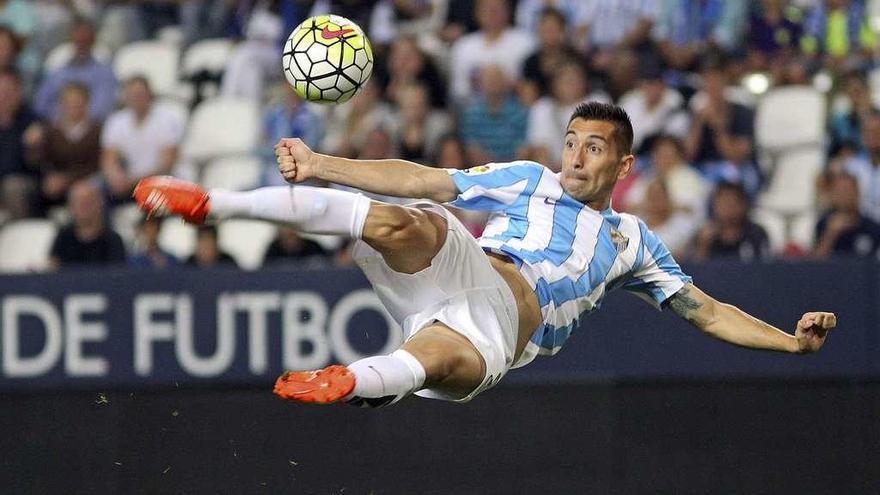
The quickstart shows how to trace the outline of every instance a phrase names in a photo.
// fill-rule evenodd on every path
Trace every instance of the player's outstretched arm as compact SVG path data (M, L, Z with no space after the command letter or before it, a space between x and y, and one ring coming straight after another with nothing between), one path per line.
M439 202L451 201L458 195L453 181L445 170L427 167L408 161L395 159L381 160L356 160L315 153L298 138L281 139L275 147L279 170L286 180L291 183L298 183L311 178L315 178L379 194L408 198L426 198Z
M797 323L794 335L789 334L750 315L732 305L720 302L709 296L692 284L688 284L667 300L668 307L697 328L721 340L743 347L804 354L817 351L823 345L829 331L836 326L836 317L833 313L823 312L812 312L804 314Z

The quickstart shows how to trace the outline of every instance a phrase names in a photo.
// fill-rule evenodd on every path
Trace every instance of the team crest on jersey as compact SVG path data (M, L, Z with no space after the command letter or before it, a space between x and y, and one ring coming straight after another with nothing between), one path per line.
M624 252L627 248L630 240L616 229L612 227L610 233L611 240L616 249L619 254Z
M479 166L463 170L463 172L470 175L474 175L483 174L491 171L493 168L488 165Z

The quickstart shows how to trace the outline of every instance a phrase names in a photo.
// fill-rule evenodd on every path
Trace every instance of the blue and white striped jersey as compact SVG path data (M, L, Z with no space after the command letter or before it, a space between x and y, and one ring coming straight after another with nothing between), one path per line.
M491 215L479 243L486 250L505 254L516 263L521 273L535 290L543 314L543 325L535 330L525 354L556 354L570 335L582 315L598 309L607 291L620 287L633 293L657 307L691 280L681 269L661 240L649 230L642 221L633 215L615 212L612 208L597 212L564 192L557 174L537 163L525 161L495 163L464 170L449 170L460 195L449 204L462 208L489 211Z

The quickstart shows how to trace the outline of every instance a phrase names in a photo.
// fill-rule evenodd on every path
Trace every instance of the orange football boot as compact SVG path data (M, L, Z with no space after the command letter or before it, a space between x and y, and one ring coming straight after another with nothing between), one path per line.
M169 176L152 176L140 180L133 191L133 197L142 210L146 211L149 216L162 216L168 214L180 215L187 222L198 225L203 224L209 209L209 198L207 192L199 185Z
M327 404L338 402L351 393L355 385L355 378L353 373L344 366L340 365L331 365L321 370L311 371L305 371L287 372L278 378L273 390L280 398L304 403Z

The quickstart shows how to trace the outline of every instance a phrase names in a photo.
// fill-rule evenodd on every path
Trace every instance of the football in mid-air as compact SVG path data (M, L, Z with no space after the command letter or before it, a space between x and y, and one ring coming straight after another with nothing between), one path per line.
M344 17L333 15L321 15L307 19L294 29L285 43L282 60L284 75L299 96L306 100L319 103L341 103L349 100L361 89L371 75L373 63L373 53L367 37L359 26Z

